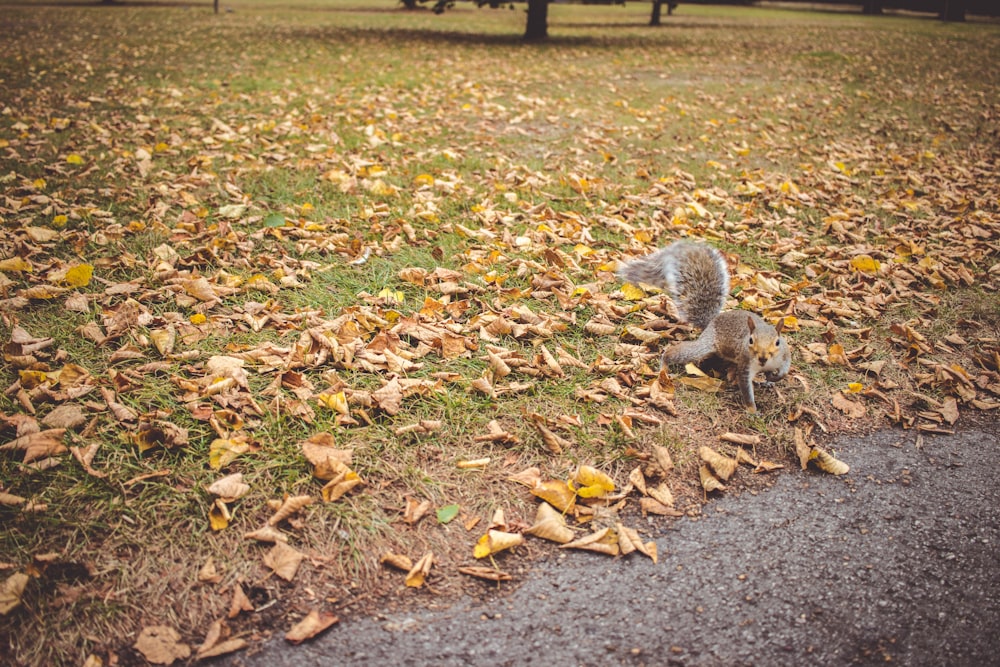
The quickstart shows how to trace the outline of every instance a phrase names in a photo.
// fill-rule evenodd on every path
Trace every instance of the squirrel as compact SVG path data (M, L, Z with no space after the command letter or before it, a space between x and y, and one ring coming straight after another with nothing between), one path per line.
M697 340L674 343L662 352L661 365L698 362L711 356L716 356L733 365L742 401L750 412L756 411L753 387L753 378L763 371L767 382L774 382L785 377L790 370L791 354L787 341L781 336L784 320L773 326L754 313L742 310L722 311L730 289L729 271L723 254L709 244L684 241L677 241L649 255L626 263L618 272L619 277L630 283L643 283L666 289L674 302L680 319L697 327L702 332Z

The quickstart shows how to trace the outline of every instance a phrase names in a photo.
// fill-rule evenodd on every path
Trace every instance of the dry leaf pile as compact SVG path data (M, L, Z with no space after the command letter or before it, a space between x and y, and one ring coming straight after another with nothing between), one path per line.
M0 50L0 314L4 388L0 409L0 512L10 534L0 536L0 634L26 664L56 663L71 645L102 661L124 650L158 665L236 651L275 625L294 643L309 639L382 594L415 597L475 587L465 575L497 582L516 579L518 559L548 546L660 558L645 524L687 512L696 501L794 461L838 476L849 470L821 442L846 429L891 425L926 433L949 433L964 415L1000 408L1000 310L997 306L1000 180L995 128L1000 105L991 26L968 26L978 37L959 41L903 20L887 25L805 14L791 31L766 14L711 17L694 8L682 35L637 30L604 8L566 7L566 29L587 46L564 44L536 62L516 48L401 38L425 19L401 11L328 14L258 8L209 26L174 8L119 13L34 7L5 12ZM726 251L734 281L731 303L785 323L796 361L789 379L758 392L759 416L740 411L724 370L708 365L660 372L659 347L692 334L663 295L617 281L618 264L681 236L706 240ZM73 618L76 631L29 645L22 640L24 617ZM437 19L456 31L495 32L507 18L455 11ZM170 599L188 615L117 612L105 632L82 630L105 608L152 609Z

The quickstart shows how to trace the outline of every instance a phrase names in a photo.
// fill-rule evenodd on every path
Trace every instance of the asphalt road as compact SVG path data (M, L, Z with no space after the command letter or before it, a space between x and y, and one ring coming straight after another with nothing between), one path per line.
M819 473L786 472L770 490L712 501L700 520L682 520L656 540L662 557L658 565L636 554L620 561L576 551L544 564L513 593L484 601L463 601L444 611L393 614L343 622L313 642L295 648L275 639L258 655L231 657L225 664L258 667L341 665L796 665L870 664L975 666L1000 664L1000 487L997 483L1000 431L996 423L965 428L955 436L932 436L892 430L836 443L837 455L853 467L843 479Z

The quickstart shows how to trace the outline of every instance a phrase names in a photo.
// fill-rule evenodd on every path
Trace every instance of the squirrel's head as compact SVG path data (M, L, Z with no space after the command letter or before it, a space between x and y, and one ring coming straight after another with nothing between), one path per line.
M784 325L783 318L773 327L773 335L767 326L764 331L758 332L753 318L748 316L748 352L757 359L760 370L765 372L766 379L770 382L779 380L787 375L790 365L790 352L787 348L787 343L780 335Z

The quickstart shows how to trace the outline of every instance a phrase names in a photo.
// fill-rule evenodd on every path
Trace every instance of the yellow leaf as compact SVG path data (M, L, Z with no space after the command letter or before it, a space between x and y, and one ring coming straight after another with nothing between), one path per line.
M341 391L332 394L328 393L321 393L316 398L324 405L344 416L350 416L350 411L345 392Z
M404 293L400 290L393 290L387 287L382 289L378 294L378 297L385 299L388 303L397 304L402 304L405 299Z
M641 288L626 282L621 289L624 298L629 301L635 301L640 300L645 297L645 293Z
M189 321L194 325L199 325L203 324L207 321L207 317L202 313L195 313L190 316Z
M84 163L83 157L76 153L72 153L66 157L67 164L80 165Z
M579 467L572 481L580 486L576 490L577 495L584 498L600 497L614 491L615 485L609 476L604 473L599 471L592 467L584 465Z
M68 216L60 214L55 216L52 221L53 226L58 227L62 227L66 225L68 221Z
M417 588L422 587L427 577L434 562L434 557L432 552L427 552L413 567L408 573L405 579L405 585L408 587L413 587Z
M414 178L414 184L419 186L428 185L433 185L435 181L434 177L432 175L424 173L425 174L420 174Z
M848 393L860 393L863 389L863 384L861 383L854 382L848 384Z
M532 494L546 501L562 512L568 512L575 506L576 500L576 492L568 486L567 483L560 480L551 480L549 481L541 482L531 489Z
M68 269L64 278L64 282L73 287L84 287L88 285L93 274L93 266L88 264L81 264Z
M220 498L216 498L209 511L209 516L210 526L213 531L220 531L229 526L232 516L225 502Z
M43 190L46 186L46 181L41 178L37 178L32 183L33 187L38 190Z
M574 246L573 252L581 257L586 257L595 254L596 251L592 248L584 244L578 244Z
M19 370L19 383L23 389L30 390L44 383L48 379L45 372L36 370Z
M866 273L876 273L880 267L880 262L868 255L859 255L851 259L850 265L854 270Z
M232 439L224 439L220 438L215 440L210 444L209 455L209 461L210 467L214 470L219 470L227 465L240 455L250 450L251 447L249 443Z
M490 530L480 538L474 548L474 557L480 559L524 543L524 536L518 533L512 533L495 530Z
M17 256L8 259L0 260L0 271L5 272L31 272L33 267L26 259Z

